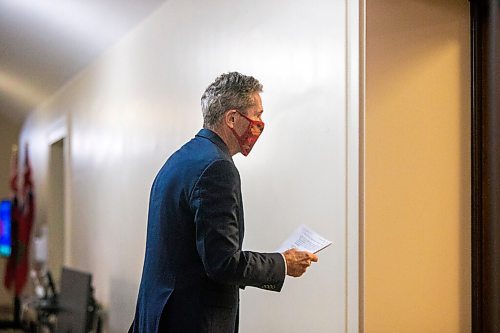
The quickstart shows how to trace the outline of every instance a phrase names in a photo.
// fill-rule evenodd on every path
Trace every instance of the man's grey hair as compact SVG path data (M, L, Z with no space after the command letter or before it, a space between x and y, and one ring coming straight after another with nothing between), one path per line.
M251 76L247 76L237 72L231 72L218 76L214 82L207 87L201 98L201 104L204 122L203 126L206 128L214 128L222 118L225 112L229 110L236 109L245 114L248 107L253 106L255 102L252 95L256 93L262 92L263 87L258 80Z

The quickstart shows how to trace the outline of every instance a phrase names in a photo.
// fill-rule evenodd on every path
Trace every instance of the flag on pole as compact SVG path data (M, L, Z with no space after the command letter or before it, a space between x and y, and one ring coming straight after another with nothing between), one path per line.
M34 193L34 189L32 177L32 171L29 156L28 147L26 144L25 153L24 180L23 183L23 198L22 217L20 221L18 232L18 253L19 259L16 271L16 295L20 294L26 283L29 271L29 252L31 236L31 233L34 221L35 202Z
M4 283L7 288L11 289L14 283L15 296L20 295L27 281L29 268L29 252L32 227L34 222L35 200L31 166L29 158L28 146L26 144L25 155L25 160L22 193L22 206L19 202L17 183L17 162L14 163L15 171L13 171L13 179L11 179L11 188L14 192L12 210L13 214L12 219L14 240L13 241L13 251L8 263ZM17 151L14 158L17 161Z

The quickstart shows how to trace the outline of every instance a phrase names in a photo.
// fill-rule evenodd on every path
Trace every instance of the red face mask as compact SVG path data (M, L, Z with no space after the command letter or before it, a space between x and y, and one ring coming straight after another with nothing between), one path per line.
M244 115L238 111L237 112L249 122L247 129L240 135L236 132L234 128L230 128L238 142L241 149L241 153L245 156L249 154L257 140L263 131L264 127L264 122L257 120L253 120Z

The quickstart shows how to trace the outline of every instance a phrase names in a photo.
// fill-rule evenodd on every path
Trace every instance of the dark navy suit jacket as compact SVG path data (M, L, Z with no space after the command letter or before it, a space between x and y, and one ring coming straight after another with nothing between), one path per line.
M276 291L281 290L285 277L285 265L282 255L278 253L262 253L242 251L244 228L243 208L239 173L233 162L226 145L218 135L207 129L202 129L196 136L171 156L159 172L153 183L150 198L145 259L134 321L130 331L136 333L173 332L194 333L212 332L217 333L238 332L239 287L250 286Z

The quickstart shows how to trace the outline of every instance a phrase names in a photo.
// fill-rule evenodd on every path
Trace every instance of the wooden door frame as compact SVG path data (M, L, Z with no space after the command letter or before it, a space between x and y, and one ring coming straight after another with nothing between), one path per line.
M496 332L500 331L500 113L500 3L496 0L470 0L471 14L471 65L472 83L471 87L472 105L472 126L471 130L472 158L472 227L471 231L472 265L472 332L477 333Z

